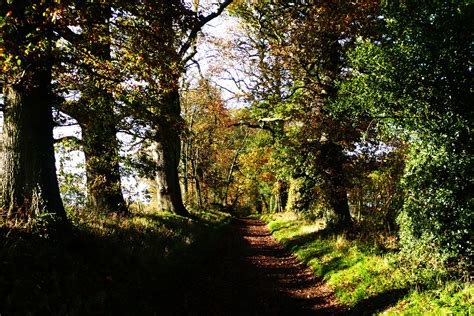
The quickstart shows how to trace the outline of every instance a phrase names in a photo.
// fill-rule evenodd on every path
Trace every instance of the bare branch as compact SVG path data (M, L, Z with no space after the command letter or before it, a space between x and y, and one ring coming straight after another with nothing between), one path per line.
M183 58L184 61L188 60L193 57L184 57L189 48L194 44L198 34L200 32L204 25L220 15L224 10L227 7L234 1L232 0L226 0L218 7L217 11L213 12L206 16L199 16L198 21L192 29L187 39L181 47L179 51L179 55Z

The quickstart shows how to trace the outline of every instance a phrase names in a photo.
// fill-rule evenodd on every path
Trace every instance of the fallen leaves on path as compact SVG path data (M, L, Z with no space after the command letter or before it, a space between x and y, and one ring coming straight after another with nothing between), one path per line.
M190 296L186 304L186 313L191 314L222 315L270 315L293 314L332 315L341 313L342 309L337 305L330 289L314 276L312 271L276 242L264 222L257 220L244 219L236 220L220 242L214 257L203 272L203 276L189 284L187 291Z

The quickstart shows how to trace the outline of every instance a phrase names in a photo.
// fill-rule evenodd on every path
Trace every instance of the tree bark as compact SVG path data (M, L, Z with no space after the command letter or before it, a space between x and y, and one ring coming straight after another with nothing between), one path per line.
M185 200L188 202L192 199L190 199L189 189L188 178L189 180L188 173L188 162L189 142L185 141L183 141L181 145L181 152L183 152L183 154L181 158L182 170L183 185L184 195Z
M82 149L85 155L86 173L86 180L88 207L98 212L105 213L115 213L124 215L129 213L122 191L119 162L118 143L116 127L116 118L113 112L113 97L107 94L103 94L98 93L96 98L85 96L81 97L80 105L69 108L64 106L60 109L78 121L82 132Z
M153 153L153 158L156 164L156 172L155 177L157 185L157 198L158 204L157 206L159 210L167 210L179 215L186 216L190 216L183 202L179 180L178 170L180 157L180 132L181 128L180 105L178 86L176 84L176 88L172 89L164 98L162 106L160 109L162 119L156 131L155 138L155 142L152 149Z
M51 73L53 58L50 47L52 34L50 22L44 13L50 2L39 3L35 11L31 8L31 3L23 1L15 1L1 5L0 16L8 12L13 16L9 20L14 19L14 25L7 24L2 30L1 48L6 57L10 54L19 58L16 62L17 69L2 74L4 101L3 111L4 117L0 164L0 209L10 218L25 221L46 214L51 214L46 222L50 228L64 230L68 228L67 218L60 195L55 164L53 130ZM44 46L31 56L25 56L24 51L25 44L35 47Z
M51 102L51 69L48 63L44 63L36 69L30 68L25 74L24 80L20 83L16 84L5 82L4 87L4 120L1 158L0 208L6 211L10 218L19 218L25 220L46 213L53 214L55 224L63 226L67 224L67 219L60 195L56 172L53 142L53 124Z
M120 174L118 144L116 126L118 119L115 113L115 101L113 96L109 91L109 83L96 73L101 69L96 69L90 65L86 65L92 69L79 68L79 74L83 77L78 88L81 92L81 98L77 105L69 106L64 106L60 109L77 120L82 130L82 141L86 164L86 176L88 207L98 212L105 213L115 213L124 215L129 213L126 203L123 197ZM102 67L111 61L111 50L110 45L109 22L112 13L110 4L84 2L78 6L79 12L84 16L83 35L85 39L84 43L78 42L87 47L95 58L103 64L97 67ZM101 36L95 41L97 35Z
M270 210L272 211L277 212L282 212L285 210L288 198L288 188L286 183L278 179L274 186L274 188L275 194L274 192L275 205L274 210Z
M326 194L335 216L335 221L329 224L333 229L340 230L344 230L351 227L352 223L349 207L349 202L347 194L347 180L344 171L344 166L345 156L342 147L338 144L332 142L328 142L321 147L323 160L321 162L326 170L326 182L327 184L325 188Z
M347 191L345 187L341 185L333 190L331 193L331 205L333 210L337 217L335 225L338 229L343 230L349 228L352 224L352 220L350 214L348 197L347 196Z
M98 119L99 116L93 116L89 120L80 122L82 130L83 144L83 149L86 161L86 177L88 206L95 211L103 213L115 213L124 215L128 213L128 209L123 197L121 183L119 163L118 144L116 133L115 118L104 118L105 113L101 113L102 118Z

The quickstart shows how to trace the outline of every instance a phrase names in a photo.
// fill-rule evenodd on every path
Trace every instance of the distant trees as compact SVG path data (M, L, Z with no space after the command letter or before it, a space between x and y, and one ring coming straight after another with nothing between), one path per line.
M201 208L217 205L224 207L235 206L241 194L236 187L236 174L240 168L239 159L246 148L247 136L247 131L231 126L233 111L226 108L219 89L206 79L201 79L196 86L183 91L183 111L186 124L186 132L183 137L182 171L183 183L188 203L196 205Z

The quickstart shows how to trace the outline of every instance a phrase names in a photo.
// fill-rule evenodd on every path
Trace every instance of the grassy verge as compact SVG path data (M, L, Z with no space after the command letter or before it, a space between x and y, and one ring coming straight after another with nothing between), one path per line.
M56 241L42 237L36 230L0 225L0 315L108 315L119 314L148 315L171 310L184 299L181 295L187 281L201 266L206 265L207 253L213 250L212 245L218 240L221 229L229 220L229 216L218 212L196 213L196 219L192 220L167 213L154 213L138 212L127 218L115 218L87 214L77 215L73 218L74 226L73 236L66 241Z
M444 283L439 281L434 287L432 282L433 278L432 271L410 267L403 263L395 249L374 246L369 243L347 238L343 235L329 235L324 232L322 222L309 222L288 213L280 213L263 217L269 223L269 227L275 238L291 251L302 261L309 265L317 276L321 278L334 289L335 294L340 303L347 306L354 314L372 314L381 313L386 314L399 313L408 315L419 314L432 314L443 315L447 314L466 315L474 312L473 305L474 289L473 285L454 281ZM429 280L431 286L424 286L423 279Z

